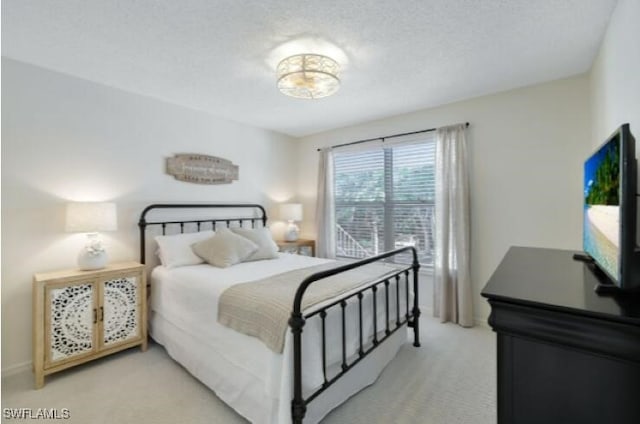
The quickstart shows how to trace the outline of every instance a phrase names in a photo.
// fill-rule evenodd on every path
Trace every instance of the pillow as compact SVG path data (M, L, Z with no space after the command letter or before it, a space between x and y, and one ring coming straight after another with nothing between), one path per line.
M268 228L257 228L253 229L237 228L235 227L230 229L234 233L250 240L258 246L258 250L250 256L244 260L244 262L268 259L274 259L278 257L278 251L279 249L277 245L273 240L271 232Z
M258 250L258 245L248 239L234 233L227 229L222 229L213 236L207 239L196 243L192 245L193 252L208 263L217 267L225 268L243 261L253 254Z
M155 239L158 245L158 253L162 265L168 268L172 268L189 265L203 264L203 260L192 252L191 245L197 242L211 237L215 234L214 231L208 230L206 231L171 235L161 236L156 236Z

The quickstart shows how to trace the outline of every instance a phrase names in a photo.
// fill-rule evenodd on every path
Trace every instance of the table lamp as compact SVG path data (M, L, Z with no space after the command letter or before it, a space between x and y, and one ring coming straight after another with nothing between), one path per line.
M298 240L299 234L299 229L295 222L297 221L301 221L303 216L302 211L302 204L294 203L289 203L280 205L280 217L288 222L288 226L284 236L285 241L294 241Z
M88 240L86 245L80 251L78 257L78 265L81 270L92 270L104 268L107 264L108 256L100 238L99 239L98 232L105 231L117 231L116 206L114 203L108 203L89 202L85 203L68 203L66 209L66 232L80 232L87 233Z

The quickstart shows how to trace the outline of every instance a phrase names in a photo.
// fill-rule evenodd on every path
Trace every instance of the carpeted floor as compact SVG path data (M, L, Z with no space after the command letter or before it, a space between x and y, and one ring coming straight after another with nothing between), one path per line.
M410 424L496 424L496 388L495 335L485 328L464 329L452 324L440 324L434 319L426 317L421 320L422 348L415 348L407 343L374 385L362 391L332 412L323 420L321 424L362 424L387 423ZM166 424L183 423L205 424L247 423L243 419L169 357L161 346L151 344L148 352L142 353L136 348L50 376L42 390L33 390L33 378L30 372L2 379L2 408L68 408L71 419L58 421L83 424L142 423ZM3 411L2 423L16 421L6 418Z

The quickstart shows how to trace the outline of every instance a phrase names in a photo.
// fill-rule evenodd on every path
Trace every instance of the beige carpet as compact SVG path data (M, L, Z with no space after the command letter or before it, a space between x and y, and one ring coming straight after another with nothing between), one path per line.
M464 329L451 324L439 324L436 320L427 317L421 320L422 348L416 348L406 344L374 385L364 390L328 415L321 423L328 424L418 423L423 424L496 424L496 390L495 335L485 328ZM44 389L34 391L32 373L26 373L2 379L2 408L69 408L71 419L56 422L85 424L142 423L167 424L184 423L205 424L247 423L243 419L169 357L161 346L151 344L147 353L133 349L48 377ZM6 419L3 412L2 422L16 422L21 420Z

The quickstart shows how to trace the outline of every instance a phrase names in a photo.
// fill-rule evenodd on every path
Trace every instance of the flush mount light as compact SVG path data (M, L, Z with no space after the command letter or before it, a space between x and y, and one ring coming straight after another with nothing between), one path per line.
M338 90L340 83L338 76L340 68L337 62L329 57L321 55L311 54L301 54L288 57L282 60L277 67L278 89L284 94L293 97L307 99L317 99L329 96L333 94Z

